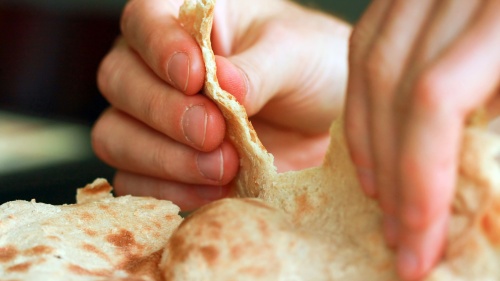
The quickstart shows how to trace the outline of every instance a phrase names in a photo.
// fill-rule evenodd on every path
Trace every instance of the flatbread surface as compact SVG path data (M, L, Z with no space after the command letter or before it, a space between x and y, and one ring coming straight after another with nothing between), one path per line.
M257 199L226 199L203 208L182 224L172 237L172 241L165 251L161 264L168 280L204 280L203 275L212 280L397 280L393 251L385 246L381 226L382 213L377 203L362 193L344 138L341 118L331 126L331 143L322 166L301 171L278 174L272 163L272 158L261 146L242 106L218 86L214 56L210 46L210 34L215 0L189 0L181 7L180 21L197 41L202 49L207 70L207 75L204 93L218 104L229 124L227 133L240 153L242 164L236 180L236 197L255 197ZM498 137L481 129L470 128L465 131L447 245L443 259L426 280L500 280L500 254L498 245L500 232L499 204L500 170L496 157L500 152L500 141ZM244 241L258 249L258 253L238 250ZM203 269L199 274L188 270L191 268Z
M149 198L127 196L115 198L110 194L111 186L104 180L98 180L78 191L77 204L57 206L30 201L15 201L6 203L0 206L0 280L161 280L161 275L157 265L161 257L161 253L171 234L183 220L178 214L179 208L170 202Z

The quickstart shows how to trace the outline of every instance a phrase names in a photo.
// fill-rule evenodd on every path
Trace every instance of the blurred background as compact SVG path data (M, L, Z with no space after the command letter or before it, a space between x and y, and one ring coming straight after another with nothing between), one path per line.
M107 106L106 102L100 95L96 85L96 71L100 62L119 33L119 17L126 0L0 0L0 203L17 199L30 200L35 197L37 201L54 204L74 203L75 188L83 186L99 176L111 181L114 171L95 157L91 150L89 134L92 125L100 114ZM296 0L305 5L332 13L351 22L355 22L370 0L337 1L333 0Z

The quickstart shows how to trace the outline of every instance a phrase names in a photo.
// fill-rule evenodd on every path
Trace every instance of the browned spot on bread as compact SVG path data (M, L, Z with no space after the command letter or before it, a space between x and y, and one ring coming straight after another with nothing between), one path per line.
M245 254L245 247L248 247L248 245L242 244L236 244L232 246L231 245L230 252L231 258L235 260L242 258Z
M128 272L132 275L139 276L144 275L153 276L155 280L162 280L162 276L161 271L158 266L162 255L163 250L159 250L147 256L141 258L133 257L129 258L122 266L118 267Z
M296 205L298 206L298 212L300 213L304 213L314 211L314 207L311 204L308 199L308 195L305 193L303 193L295 198Z
M142 207L145 209L150 210L154 210L156 207L156 205L154 204L147 204Z
M111 208L107 205L103 204L99 204L99 206L98 207L103 210L108 210Z
M57 236L51 235L46 237L48 238L48 239L56 241L60 241L61 239Z
M125 229L121 229L115 234L111 234L107 235L106 240L117 247L129 247L133 245L137 245L133 233Z
M80 192L83 194L93 194L104 193L108 193L112 191L112 189L111 185L107 182L101 182L101 183L93 185L87 185L83 190L82 188Z
M257 224L258 222L258 227L263 236L267 237L267 236L271 234L268 223L264 220L262 219L258 219Z
M18 250L13 246L9 246L11 245L4 247L0 247L0 262L7 262L15 258L18 254Z
M89 229L85 229L82 231L85 231L83 232L89 236L95 236L97 235L97 231L96 231Z
M245 275L249 275L255 277L255 278L262 277L263 277L268 274L269 270L270 269L260 267L258 266L249 266L241 269L240 272Z
M219 253L218 249L213 246L205 246L200 248L200 251L203 257L209 265L213 265L216 261L219 255Z
M221 232L222 224L218 221L214 219L209 220L202 223L206 226L204 228L200 228L198 229L200 233L198 234L201 235L208 237L206 238L217 239L221 239L222 232L221 234Z
M87 269L75 264L70 264L69 266L68 264L68 269L72 272L78 275L98 276L104 277L107 276L111 276L111 272L107 270L91 270Z
M173 221L178 219L178 215L172 214L167 214L165 217L166 220L169 221Z
M5 270L8 272L24 272L28 271L32 264L31 262L25 262L23 263L17 264L9 267Z
M482 228L485 234L492 244L496 246L500 246L500 200L494 200L490 209L489 212L485 213L481 221Z
M168 245L171 250L171 253L175 253L176 254L171 256L172 262L177 262L181 263L187 260L190 250L191 247L189 247L187 242L185 238L178 234L174 234L171 238Z
M211 221L207 222L207 226L212 227L210 228L221 229L223 225L219 221L215 220L209 220Z
M85 242L82 246L82 249L88 252L94 253L95 254L105 260L110 261L110 259L106 253L100 250L100 249L93 245L86 243Z
M32 248L23 251L23 255L28 256L34 256L52 253L54 249L51 247L43 245L39 245Z
M94 219L94 217L91 213L87 212L84 212L80 214L80 218L85 221L90 221Z
M161 224L157 221L154 221L153 224L154 224L156 228L161 228Z

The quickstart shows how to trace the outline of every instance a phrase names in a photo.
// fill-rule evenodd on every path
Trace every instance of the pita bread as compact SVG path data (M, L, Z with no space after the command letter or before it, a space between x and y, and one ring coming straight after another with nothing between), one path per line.
M240 153L242 163L234 187L235 197L252 197L256 199L226 199L206 206L184 221L173 235L160 264L166 279L173 280L397 280L393 252L384 245L381 226L381 210L376 202L364 196L358 183L343 135L342 119L333 123L331 129L331 144L322 166L301 171L278 174L272 163L273 158L261 145L248 119L244 109L231 95L220 88L217 81L214 55L211 49L210 36L215 0L187 0L181 8L180 21L198 42L203 52L207 75L204 92L218 104L228 122L227 133ZM464 136L459 173L448 236L448 243L443 259L425 280L500 280L500 194L500 169L495 159L500 151L500 138L483 130L470 128L465 131Z
M82 189L78 189L77 204L57 206L27 201L15 201L6 203L0 206L0 280L145 280L161 280L161 274L158 268L161 252L173 231L180 223L182 219L178 214L179 208L170 202L147 198L126 196L115 198L110 194L111 186L104 180L100 179Z

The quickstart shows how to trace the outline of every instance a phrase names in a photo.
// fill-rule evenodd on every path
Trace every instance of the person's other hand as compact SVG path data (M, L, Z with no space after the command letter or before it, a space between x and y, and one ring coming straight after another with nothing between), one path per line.
M492 106L499 91L500 67L500 1L454 0L391 1L375 0L371 5L353 31L349 60L350 67L346 111L345 127L352 158L357 168L359 178L366 193L377 197L384 213L384 226L386 238L389 244L397 247L397 259L400 275L407 280L421 279L438 260L442 251L455 185L458 154L464 125L471 112L483 105Z
M121 24L123 34L101 64L98 75L99 88L111 105L94 126L92 137L94 150L99 157L118 169L113 183L117 194L147 195L174 201L185 211L225 196L228 192L227 185L237 173L239 160L236 150L225 138L225 122L217 106L201 93L205 72L201 52L195 41L183 29L176 19L182 1L148 0L130 0L124 9ZM329 16L306 9L288 1L247 0L231 1L219 0L216 6L212 42L218 68L217 75L222 88L234 95L245 107L264 145L275 157L279 171L304 168L320 164L328 143L328 126L339 113L342 106L347 74L347 49L350 26Z

